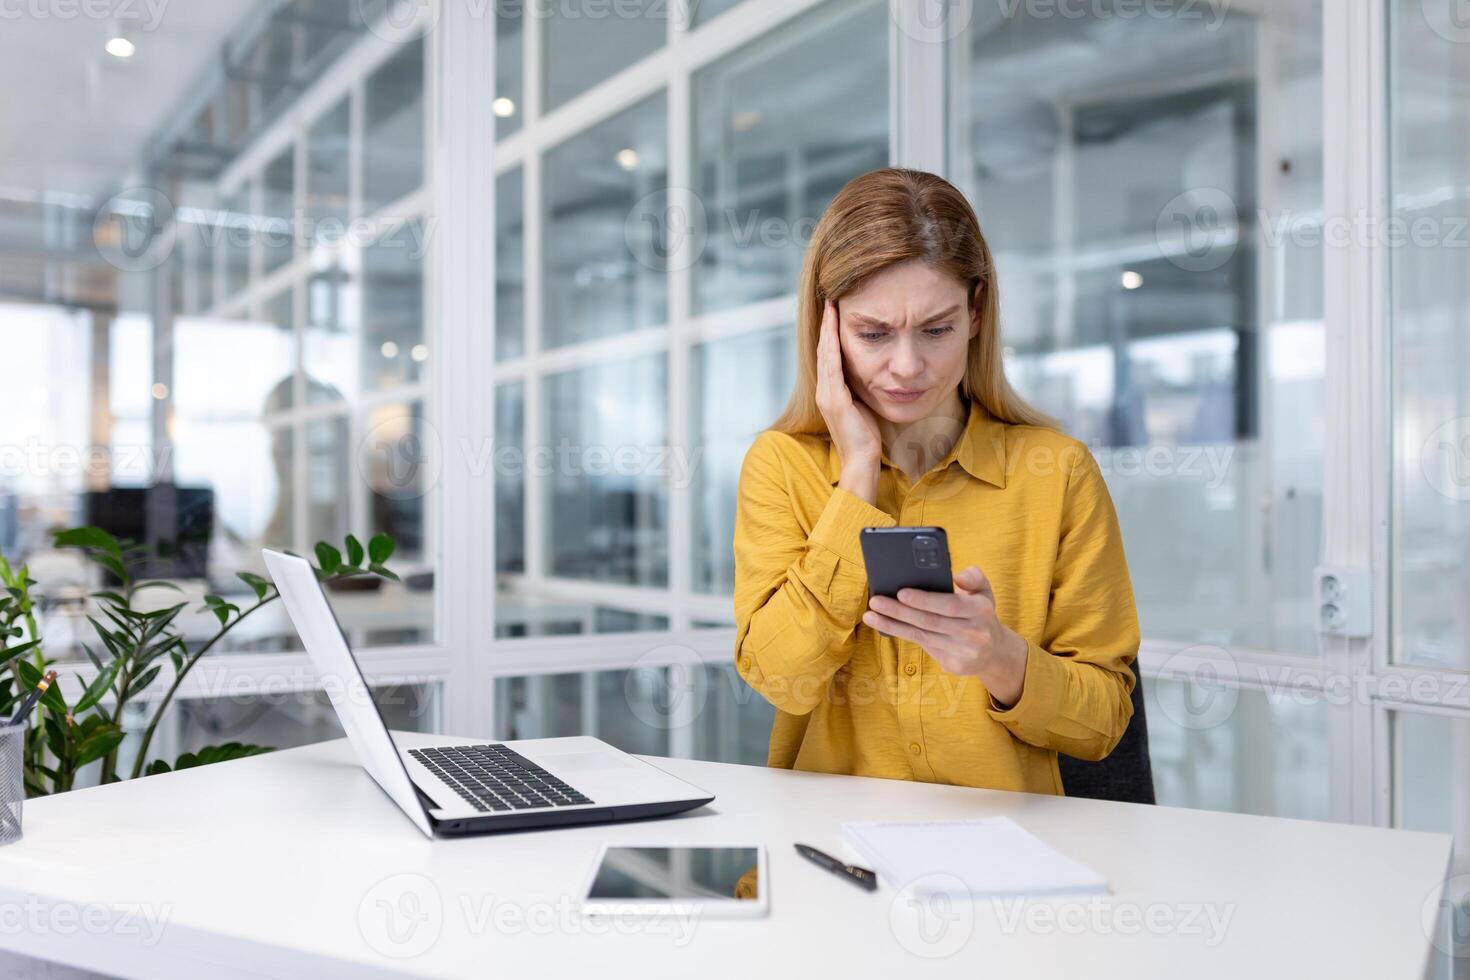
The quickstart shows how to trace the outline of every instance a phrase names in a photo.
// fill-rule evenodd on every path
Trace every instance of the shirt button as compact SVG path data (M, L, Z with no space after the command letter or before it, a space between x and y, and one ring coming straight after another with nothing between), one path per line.
M903 668L906 675L913 676L917 671L917 665L913 663L908 663Z
M752 659L748 656L741 659L741 669L748 672L752 666Z
M919 743L915 742L910 744L909 748L913 754L918 755L922 753L922 749Z

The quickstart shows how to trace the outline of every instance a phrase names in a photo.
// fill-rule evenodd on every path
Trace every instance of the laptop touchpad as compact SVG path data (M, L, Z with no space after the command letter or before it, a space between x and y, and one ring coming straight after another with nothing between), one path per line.
M542 756L540 758L543 764L561 771L580 771L624 768L633 765L633 761L613 752L583 752Z

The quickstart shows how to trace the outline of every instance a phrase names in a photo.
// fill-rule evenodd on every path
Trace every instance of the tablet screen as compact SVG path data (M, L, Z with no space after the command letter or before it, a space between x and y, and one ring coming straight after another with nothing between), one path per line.
M669 899L680 900L730 900L755 901L759 899L758 854L755 847L609 847L592 883L588 897L592 900L632 901Z

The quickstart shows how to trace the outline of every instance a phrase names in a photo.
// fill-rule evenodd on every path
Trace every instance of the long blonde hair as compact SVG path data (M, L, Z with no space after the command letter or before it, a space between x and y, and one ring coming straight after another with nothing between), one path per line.
M937 175L911 169L883 168L861 175L843 186L817 223L804 260L799 289L795 336L799 364L795 385L785 410L769 428L791 434L829 434L816 402L816 354L825 300L838 299L884 267L917 258L966 284L970 310L979 302L979 330L968 346L961 393L1003 422L1061 428L1057 421L1031 407L1013 391L1004 373L999 332L999 299L993 260L972 207L955 187Z

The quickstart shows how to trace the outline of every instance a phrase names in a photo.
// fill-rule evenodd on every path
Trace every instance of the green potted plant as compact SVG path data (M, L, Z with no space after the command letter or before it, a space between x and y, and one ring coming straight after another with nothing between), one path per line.
M126 705L141 701L149 704L148 719L127 774L132 778L271 751L262 746L230 742L187 753L172 762L147 758L155 732L185 677L234 627L280 597L271 582L250 572L236 573L254 598L239 605L213 593L205 596L200 610L214 614L219 628L191 645L176 625L187 601L146 608L139 598L150 590L180 591L173 582L137 580L133 573L145 554L95 527L78 527L56 533L56 545L80 549L92 563L108 572L115 585L92 594L97 613L88 617L98 643L83 645L83 651L96 670L92 680L69 701L60 684L52 684L39 701L25 745L25 783L27 797L70 790L80 769L100 761L100 783L120 780L119 755L127 735L121 723ZM55 660L46 656L34 613L33 582L25 565L15 569L0 555L0 716L8 716ZM380 533L364 545L351 534L345 538L345 552L323 541L315 545L316 575L326 584L368 576L398 580L386 564L396 545L391 537ZM170 682L161 697L151 696L150 688L165 675Z

